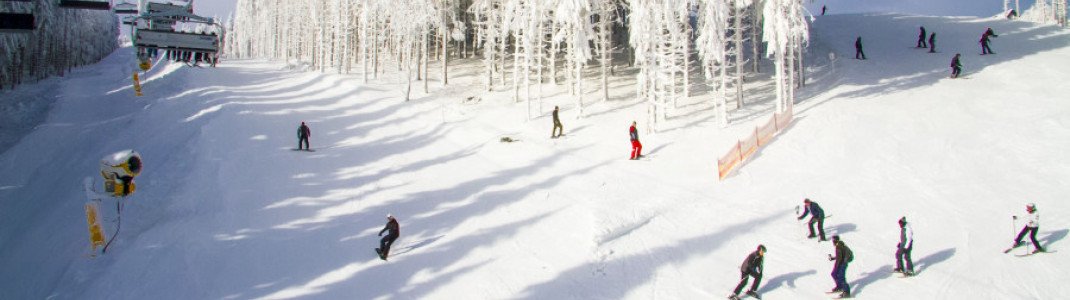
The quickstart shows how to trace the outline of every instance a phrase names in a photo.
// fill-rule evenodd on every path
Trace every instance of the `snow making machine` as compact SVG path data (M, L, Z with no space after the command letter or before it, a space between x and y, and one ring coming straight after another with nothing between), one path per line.
M35 18L33 14L28 12L18 12L19 9L15 8L20 4L15 3L7 4L10 2L22 2L29 3L33 0L0 0L0 34L7 33L31 33L35 28ZM26 7L21 10L28 11L31 9Z
M140 154L132 150L123 150L102 158L100 164L100 175L102 179L102 191L97 190L98 186L92 177L86 177L83 183L88 200L85 206L86 217L89 231L91 255L96 256L99 248L101 253L105 253L121 227L121 216L124 200L136 191L134 180L141 173L143 166ZM113 216L107 219L103 218L104 213L100 209L101 203L114 200L116 204L116 210ZM114 220L114 231L109 239L105 233L103 223L110 223Z

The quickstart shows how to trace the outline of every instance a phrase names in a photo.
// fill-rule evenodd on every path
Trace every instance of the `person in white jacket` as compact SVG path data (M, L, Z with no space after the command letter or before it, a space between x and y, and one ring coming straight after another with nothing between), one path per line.
M1014 242L1012 248L1018 247L1022 245L1022 240L1028 232L1029 236L1035 248L1034 253L1045 251L1036 239L1036 235L1039 228L1039 215L1034 203L1028 203L1026 209L1028 214L1023 217L1026 222L1025 226L1018 235Z
M914 270L911 255L913 240L913 234L911 226L906 221L905 217L903 217L898 221L900 228L899 244L897 244L896 259L896 268L892 271L901 273L905 276L914 276Z

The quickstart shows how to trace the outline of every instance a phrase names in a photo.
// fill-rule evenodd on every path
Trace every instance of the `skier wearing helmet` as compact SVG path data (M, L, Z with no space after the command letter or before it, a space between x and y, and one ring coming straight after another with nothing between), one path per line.
M391 214L387 214L386 219L387 217L388 221L384 228L380 231L378 235L382 236L384 232L387 232L387 236L383 237L380 242L380 248L375 249L377 253L379 253L381 260L387 260L391 246L394 242L399 236L399 225L396 219Z
M1022 245L1022 240L1028 232L1031 241L1035 248L1034 253L1043 252L1045 251L1036 239L1036 235L1039 228L1039 215L1034 203L1029 203L1026 207L1027 215L1024 216L1026 223L1024 228L1020 232L1016 238L1012 247L1012 249Z

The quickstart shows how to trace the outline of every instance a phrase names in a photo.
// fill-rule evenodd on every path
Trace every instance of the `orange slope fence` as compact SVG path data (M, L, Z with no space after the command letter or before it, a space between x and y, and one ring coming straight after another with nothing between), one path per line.
M719 180L723 180L733 170L738 167L757 151L760 147L770 143L773 137L792 122L793 118L793 113L790 106L788 110L782 113L776 113L766 122L760 126L755 128L747 138L737 141L737 144L725 154L718 159Z

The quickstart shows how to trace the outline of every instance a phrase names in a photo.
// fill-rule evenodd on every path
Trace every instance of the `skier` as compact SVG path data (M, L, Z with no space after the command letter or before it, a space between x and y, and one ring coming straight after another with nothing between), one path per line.
M1026 205L1027 214L1024 218L1027 222L1016 238L1011 248L1016 248L1022 245L1022 241L1027 233L1029 233L1029 237L1035 249L1032 253L1044 252L1045 250L1036 239L1036 234L1039 229L1039 215L1035 206L1032 202Z
M926 31L925 29L922 25L920 28L920 33L917 42L917 48L924 48L928 47L925 40L926 38Z
M904 215L898 222L900 229L900 235L899 244L897 244L896 259L896 268L892 271L901 273L905 276L913 276L914 274L913 264L911 259L911 255L913 239L913 234L911 226L907 222ZM906 268L904 268L904 260L905 264Z
M987 29L983 34L980 41L982 48L982 55L989 54L996 54L990 49L989 45L990 41L989 37L998 37L991 28L987 28Z
M829 261L835 261L833 270L831 274L835 282L836 286L830 293L840 292L839 298L851 298L850 287L846 279L846 270L849 264L853 259L853 253L836 234L832 238L835 249L835 256L829 255Z
M637 124L634 120L629 130L630 134L630 138L632 146L632 149L630 159L632 160L636 160L644 156L641 154L642 146L639 140L636 125Z
M812 216L808 223L810 232L807 238L815 238L814 225L816 222L820 236L819 241L826 241L825 233L823 229L823 222L825 215L822 208L816 203L807 198L808 199L804 199L804 211L802 215L798 217L798 221L804 219L808 214L812 214Z
M756 292L760 282L763 272L764 254L766 251L765 245L759 245L756 251L752 252L745 260L741 266L741 279L734 291L735 292L727 298L735 300L739 300L739 294L748 282L749 277L754 277L754 281L749 291L746 292L746 295L759 299L761 298Z
M299 139L299 145L298 150L302 150L302 146L304 146L304 150L310 150L309 140L311 133L309 127L303 121L298 129L297 135Z
M382 236L384 232L388 232L387 236L383 237L380 242L380 247L375 249L377 253L379 253L381 260L387 260L391 246L394 242L399 236L399 225L395 217L390 214L387 214L388 221L384 228L380 231L378 235Z
M935 53L935 32L932 32L929 37L928 42L930 48L929 53Z
M865 60L866 58L863 51L861 38L860 36L856 39L855 43L856 53L856 59L858 59Z
M823 17L826 14L827 6L823 5L822 7L821 14Z
M561 122L559 118L559 110L558 106L555 106L552 114L553 120L553 127L552 134L551 138L556 138L562 135L563 135L563 127ZM559 128L560 129L560 133L558 133Z
M958 53L954 56L950 66L952 69L952 73L951 78L956 78L960 75L962 67L962 65L960 61L960 54Z

